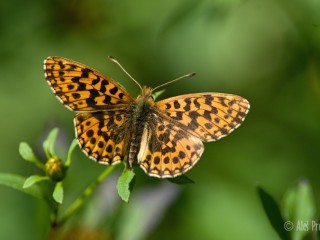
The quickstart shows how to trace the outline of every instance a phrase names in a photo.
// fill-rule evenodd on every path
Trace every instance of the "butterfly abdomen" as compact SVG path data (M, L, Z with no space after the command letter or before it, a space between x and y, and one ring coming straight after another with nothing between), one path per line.
M139 150L143 131L144 127L147 122L152 110L148 100L149 97L145 96L144 96L140 98L130 106L132 106L132 117L130 129L131 129L131 133L130 140L128 146L128 160L127 165L130 169L133 167L135 159Z

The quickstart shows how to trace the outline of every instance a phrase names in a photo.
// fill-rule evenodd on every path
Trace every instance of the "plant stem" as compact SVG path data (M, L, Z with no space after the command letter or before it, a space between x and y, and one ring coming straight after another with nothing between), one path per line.
M51 230L49 235L48 240L52 240L57 239L58 233L58 226L59 228L58 224L57 219L60 206L60 204L54 203L54 208L50 218L51 218Z
M78 210L83 206L89 196L90 197L93 193L94 191L105 178L112 173L115 168L115 166L110 166L106 168L105 169L105 170L99 175L95 181L88 186L87 187L83 192L71 205L66 211L64 215L59 222L59 225L61 225Z

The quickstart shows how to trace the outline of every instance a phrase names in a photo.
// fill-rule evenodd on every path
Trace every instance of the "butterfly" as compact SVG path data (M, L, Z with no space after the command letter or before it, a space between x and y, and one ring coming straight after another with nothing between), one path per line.
M131 169L138 164L149 176L164 178L172 178L183 174L193 167L202 155L204 148L203 142L215 141L229 134L242 123L250 108L249 101L239 96L230 94L209 92L181 95L158 101L154 100L153 96L154 90L167 84L163 84L153 89L147 86L142 87L136 80L132 78L114 58L110 57L112 61L118 64L126 74L136 82L141 89L140 95L136 98L132 97L122 86L112 79L85 65L62 57L47 57L44 62L44 69L45 77L58 99L69 109L77 113L74 119L76 137L83 152L89 157L102 164L112 165L122 162L126 159L126 167ZM182 77L194 75L190 74Z

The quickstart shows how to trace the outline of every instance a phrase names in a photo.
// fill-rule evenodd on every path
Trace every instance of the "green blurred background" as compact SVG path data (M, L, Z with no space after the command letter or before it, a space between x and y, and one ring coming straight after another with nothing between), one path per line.
M256 191L256 185L261 185L279 201L288 187L301 177L307 177L314 188L314 193L319 208L320 83L320 2L312 0L215 0L180 0L146 1L76 0L24 1L0 1L0 74L1 143L0 148L0 171L16 173L27 176L37 172L32 165L22 160L18 153L19 142L26 141L35 148L38 155L43 156L41 145L49 130L57 125L60 129L58 149L63 155L74 137L73 120L74 114L61 105L54 96L44 78L42 62L48 56L62 56L88 65L115 79L135 96L139 94L139 89L119 68L107 59L108 55L115 56L128 71L143 85L154 86L193 71L198 72L194 78L182 80L166 87L166 92L160 98L195 92L211 91L231 93L243 96L251 102L251 109L244 124L228 137L214 143L205 144L206 149L200 161L187 175L197 183L191 185L179 186L166 181L148 177L138 168L136 184L129 204L123 203L117 195L115 186L122 167L98 189L96 194L73 220L74 232L87 231L98 239L278 239L263 210ZM47 209L40 202L24 194L0 185L0 239L41 239L48 229ZM72 165L65 183L66 200L62 210L106 167L89 160L77 149Z

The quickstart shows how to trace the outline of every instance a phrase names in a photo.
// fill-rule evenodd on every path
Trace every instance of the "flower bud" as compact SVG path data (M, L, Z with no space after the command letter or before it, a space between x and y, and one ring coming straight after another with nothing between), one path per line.
M66 169L61 159L57 157L52 157L47 161L45 165L46 169L46 174L52 181L57 182L61 181L65 177Z

